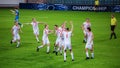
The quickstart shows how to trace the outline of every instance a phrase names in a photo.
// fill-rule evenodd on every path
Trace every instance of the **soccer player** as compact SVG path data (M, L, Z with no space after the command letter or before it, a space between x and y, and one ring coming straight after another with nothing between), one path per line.
M56 56L58 52L60 49L60 53L62 56L62 45L60 45L61 41L61 36L62 28L61 27L57 27L59 26L57 25L54 26L55 30L55 33L57 37L54 47L54 49L53 53L56 52ZM58 50L57 48L58 46Z
M86 43L87 37L86 39L87 28L90 27L91 27L90 20L89 18L86 18L86 22L83 23L82 28L84 34L84 38L83 43Z
M71 41L71 37L73 30L73 25L71 20L70 24L71 26L71 30L68 29L70 28L66 28L64 32L63 30L64 42L64 62L66 62L66 55L67 47L69 49L71 54L72 60L73 62L74 60L74 56L72 50Z
M111 16L111 33L110 39L111 41L113 35L115 40L117 37L116 38L116 33L114 31L117 24L117 20L114 15L113 13Z
M12 13L13 14L15 15L15 21L19 23L18 24L22 27L24 26L19 22L19 12L18 8L13 9L15 10L10 10Z
M56 27L55 30L56 30L58 35L56 35L60 37L57 37L57 38L56 42L54 46L54 49L53 54L55 52L57 56L59 49L60 51L61 56L62 54L62 50L64 47L64 42L63 31L65 31L65 27L67 26L65 26L67 21L66 21L60 26L62 27ZM58 50L57 48L58 45ZM59 41L59 45L58 43Z
M50 50L49 52L50 48L50 44L48 36L50 34L54 31L50 30L49 31L49 26L47 25L45 25L45 27L43 31L42 44L42 45L37 47L36 51L37 49L37 53L41 47L42 49L46 44L47 46L47 54L49 54Z
M91 59L95 58L94 57L93 45L93 41L94 37L90 27L88 27L87 30L87 42L85 47L86 55L86 60L90 58L89 57L88 49L90 49L91 53Z
M17 41L17 46L16 47L18 48L20 44L20 35L19 34L20 28L18 24L18 22L13 23L15 24L12 28L11 32L12 31L13 38L10 43L12 44L13 43Z
M33 29L33 32L35 36L38 43L40 42L39 39L39 29L38 24L43 24L45 23L41 23L35 20L37 19L33 18L32 17L32 22L30 23L24 23L26 24L30 25L28 24L32 25Z

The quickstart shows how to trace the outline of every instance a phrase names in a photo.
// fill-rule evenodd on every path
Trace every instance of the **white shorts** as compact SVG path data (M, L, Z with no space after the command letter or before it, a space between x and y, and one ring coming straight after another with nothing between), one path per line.
M93 43L94 42L89 43L91 42L87 42L85 48L92 49Z
M55 45L56 44L60 45L61 40L62 39L58 38L57 37L56 41Z
M13 40L17 41L15 40L20 40L20 35L19 34L15 34L14 33Z
M65 47L64 39L60 39L60 46Z
M44 37L42 38L43 44L44 45L49 44L50 43L48 37Z
M72 49L71 44L65 44L64 46L64 50L70 49L68 50Z
M36 35L39 35L39 30L35 30L32 32Z

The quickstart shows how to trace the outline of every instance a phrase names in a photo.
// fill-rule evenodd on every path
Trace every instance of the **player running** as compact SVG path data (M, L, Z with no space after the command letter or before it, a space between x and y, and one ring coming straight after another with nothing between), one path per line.
M32 17L32 22L30 23L26 23L24 24L31 25L32 25L33 29L33 32L35 36L38 43L40 42L39 39L39 29L38 24L43 24L45 23L41 23L35 20L37 19L33 18Z
M90 20L89 18L86 18L86 22L83 23L82 28L84 34L84 38L83 43L86 43L87 40L86 35L88 26L89 27L91 27Z
M88 27L87 30L87 42L85 47L86 55L86 60L89 59L88 49L90 49L91 53L91 59L95 58L94 57L93 45L93 41L94 37L90 27Z
M15 10L10 10L12 13L13 14L15 15L15 21L19 23L18 24L22 27L24 26L19 22L19 12L18 8L13 9Z
M12 44L13 43L17 41L17 46L16 47L18 48L20 44L20 35L19 34L20 28L18 24L18 22L13 23L16 24L12 27L12 31L11 29L13 38L10 43Z
M64 62L66 62L66 55L67 47L69 49L71 54L72 60L73 62L74 60L74 56L72 50L71 41L71 37L73 30L73 25L71 20L70 24L71 26L71 30L68 29L70 28L66 28L64 32L63 30L64 43Z
M42 45L37 47L37 53L41 47L42 49L46 44L47 46L47 54L49 54L50 50L49 52L50 48L50 44L48 36L50 34L54 31L53 30L49 30L49 26L47 25L45 25L45 27L43 31L42 44Z

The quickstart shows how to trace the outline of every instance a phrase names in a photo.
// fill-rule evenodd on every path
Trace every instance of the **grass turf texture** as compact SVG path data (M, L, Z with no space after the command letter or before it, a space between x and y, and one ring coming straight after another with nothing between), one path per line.
M48 26L49 24L50 29L53 29L55 24L61 25L65 20L70 21L72 20L74 25L74 29L72 39L72 46L74 54L75 60L74 62L71 61L71 57L69 51L67 51L67 62L63 62L63 56L60 55L56 56L56 55L52 53L53 49L53 45L55 41L56 38L54 34L49 35L49 39L51 43L50 52L50 54L46 54L46 47L42 48L39 52L36 52L36 47L39 45L41 45L41 43L37 43L32 30L32 26L28 25L24 25L24 26L22 29L23 33L20 33L21 37L21 43L20 48L16 48L16 44L15 43L11 45L10 42L11 38L12 40L12 35L10 31L12 26L13 26L14 17L9 10L11 9L0 9L0 33L0 68L89 68L119 68L120 66L120 53L119 55L120 47L120 26L120 13L115 13L116 17L118 21L116 30L115 31L117 35L118 38L116 39L109 40L110 34L110 18L111 12L90 12L70 11L49 11L29 10L20 10L20 22L24 23L27 22L31 22L31 19L34 17L39 21L47 22ZM94 34L95 38L94 39L94 45L95 59L85 60L85 52L84 47L85 49L85 44L82 43L83 38L83 34L81 29L80 26L84 22L86 18L90 18L92 26L92 30ZM39 25L40 33L39 39L41 40L42 38L42 32L44 27L43 25ZM69 26L69 23L67 23L67 26Z

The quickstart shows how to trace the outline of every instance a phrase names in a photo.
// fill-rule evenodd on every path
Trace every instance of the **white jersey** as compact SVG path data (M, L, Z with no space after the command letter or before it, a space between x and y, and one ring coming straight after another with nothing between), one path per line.
M60 26L56 31L57 38L60 38L62 32L62 28Z
M19 32L20 28L19 26L14 25L12 29L13 31L13 35L14 33L13 39L14 41L19 40L20 40Z
M92 39L93 36L92 32L87 32L87 42L85 48L92 49L93 44L93 40Z
M14 25L12 29L13 31L14 36L15 35L19 34L19 31L20 27L15 25Z
M87 28L92 26L90 25L92 24L85 22L84 21L83 26L85 31L87 31Z
M38 22L32 22L31 25L32 25L34 34L39 34L39 31Z
M64 42L66 44L70 44L71 46L71 36L72 32L71 31L67 32L65 31L63 32Z
M50 43L48 37L49 30L48 29L44 29L43 31L43 35L42 40L44 45L47 44L49 44Z
M92 40L93 34L92 32L87 32L87 42L90 42Z
M31 24L33 28L33 32L35 30L39 30L38 26L38 22L32 22Z

